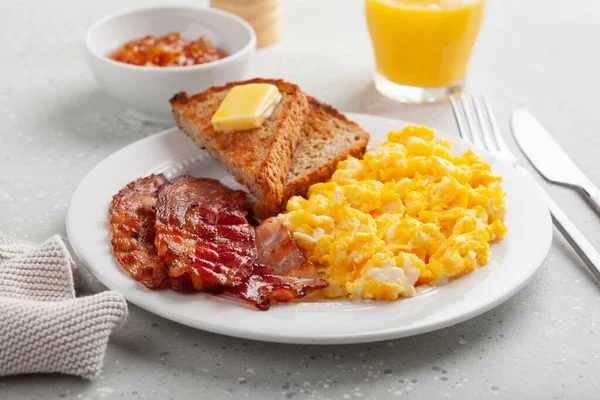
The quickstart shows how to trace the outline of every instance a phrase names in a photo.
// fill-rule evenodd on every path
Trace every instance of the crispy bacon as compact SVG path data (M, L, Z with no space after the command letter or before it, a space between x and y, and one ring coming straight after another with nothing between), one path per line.
M155 233L154 225L155 219L155 206L157 202L157 190L167 182L166 178L161 174L142 178L130 183L114 196L110 206L111 217L110 222L110 229L112 233L111 242L115 256L124 269L128 271L133 278L151 289L162 287L165 281L167 271L162 259L158 256L154 245Z
M305 259L287 229L277 218L273 217L266 220L256 228L256 242L258 250L257 263L252 274L246 278L242 284L233 289L233 293L245 300L252 303L261 310L269 309L272 301L284 302L303 297L309 293L327 286L327 282L320 277L315 266Z
M246 192L230 190L214 179L195 178L188 176L180 176L161 188L158 194L158 200L155 243L158 250L158 256L163 257L168 269L169 286L176 290L216 291L226 287L232 287L238 285L251 274L258 255L256 250L254 229L246 219L247 210L251 208L250 196Z
M309 293L327 286L326 281L320 277L314 265L306 260L288 231L277 218L269 218L255 228L249 222L246 216L252 205L248 193L228 189L216 180L181 176L169 183L162 174L139 179L129 184L114 196L110 208L113 252L120 263L134 278L150 288L170 287L176 290L226 292L234 294L263 310L269 309L273 301L285 302L302 297Z

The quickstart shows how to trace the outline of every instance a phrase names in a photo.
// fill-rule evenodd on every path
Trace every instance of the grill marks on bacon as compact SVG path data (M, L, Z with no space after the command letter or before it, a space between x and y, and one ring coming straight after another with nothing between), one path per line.
M274 301L285 302L302 297L311 292L327 286L326 281L320 277L315 266L305 259L288 231L277 218L269 218L255 229L246 219L247 212L253 207L248 193L227 188L215 180L181 175L170 182L161 174L138 179L125 187L114 197L110 209L113 250L120 264L137 280L152 289L166 286L179 291L224 291L234 294L262 310L267 310Z
M251 205L250 197L245 192L228 189L215 180L181 176L159 189L155 241L159 257L163 257L167 267L170 286L177 290L216 291L226 287L232 287L240 284L244 278L251 274L257 257L254 229L247 221L245 216Z
M127 272L135 279L149 288L154 289L163 286L166 279L167 271L163 261L157 254L154 244L155 234L154 224L155 220L155 208L157 201L157 190L168 180L161 174L142 178L130 183L114 196L110 206L110 228L112 235L111 243L115 257Z

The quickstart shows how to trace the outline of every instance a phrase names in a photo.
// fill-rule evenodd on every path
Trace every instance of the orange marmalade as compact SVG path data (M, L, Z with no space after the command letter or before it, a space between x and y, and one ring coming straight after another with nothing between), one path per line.
M149 66L164 67L197 65L217 60L227 56L224 52L214 47L210 41L205 37L201 37L196 40L189 41L182 39L179 33L175 32L171 32L164 36L160 37L155 37L150 35L128 42L120 48L106 55L111 59L120 62L141 66Z

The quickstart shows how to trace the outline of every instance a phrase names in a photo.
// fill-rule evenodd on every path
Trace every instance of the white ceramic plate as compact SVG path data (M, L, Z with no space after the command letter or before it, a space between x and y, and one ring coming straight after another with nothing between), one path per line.
M467 320L502 303L524 286L542 263L550 247L552 235L551 219L533 181L519 174L507 163L497 160L480 149L475 151L491 163L494 172L502 176L507 205L506 222L508 233L505 240L492 246L492 258L488 265L447 285L420 290L415 297L391 302L333 300L279 304L264 312L233 298L203 294L182 294L170 290L152 291L132 279L114 259L109 241L108 209L112 196L130 181L149 174L162 172L170 178L184 173L218 179L230 187L241 188L226 171L204 151L198 149L185 134L174 128L138 141L118 151L103 161L86 176L75 192L67 216L67 232L75 252L93 274L106 286L123 294L128 301L165 318L207 331L244 338L276 342L307 344L334 344L376 341L409 336L441 328ZM402 128L406 122L359 114L347 114L372 135L372 142L384 141L388 131ZM460 152L470 147L452 136L457 143L454 150ZM449 137L439 131L438 137Z

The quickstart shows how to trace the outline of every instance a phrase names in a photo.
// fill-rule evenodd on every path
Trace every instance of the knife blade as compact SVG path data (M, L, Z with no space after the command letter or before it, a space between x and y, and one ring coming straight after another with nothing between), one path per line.
M578 189L596 210L600 214L600 191L563 150L535 117L527 109L519 109L513 112L511 119L512 132L520 148L539 173L550 182Z

